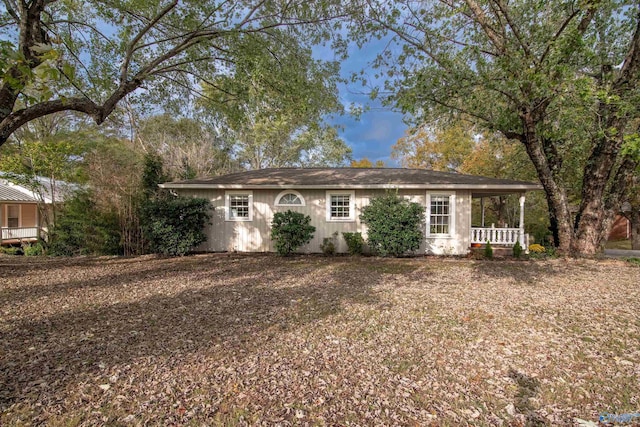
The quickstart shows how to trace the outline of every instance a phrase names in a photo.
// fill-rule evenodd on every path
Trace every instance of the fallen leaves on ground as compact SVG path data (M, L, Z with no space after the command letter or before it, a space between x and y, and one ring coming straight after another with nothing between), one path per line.
M482 261L430 258L396 259L337 257L209 254L172 259L150 257L54 259L0 257L0 425L203 425L576 425L576 420L597 421L600 413L636 413L640 405L640 269L620 261L565 260L531 261Z

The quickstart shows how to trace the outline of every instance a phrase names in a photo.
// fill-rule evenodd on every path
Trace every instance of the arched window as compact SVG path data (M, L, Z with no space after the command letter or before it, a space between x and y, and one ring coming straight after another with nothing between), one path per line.
M275 206L305 206L305 200L299 192L292 190L287 190L280 193L276 198Z

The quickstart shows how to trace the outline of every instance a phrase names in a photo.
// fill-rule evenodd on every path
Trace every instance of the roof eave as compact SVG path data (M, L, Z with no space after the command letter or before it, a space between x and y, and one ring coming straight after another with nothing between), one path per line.
M195 183L166 183L158 185L161 189L191 189L195 190L204 189L224 190L243 189L324 189L330 190L333 189L413 189L436 190L479 190L494 191L498 190L511 191L534 191L543 189L542 185L536 184L382 184L360 185L345 184L319 185L274 184L217 184Z

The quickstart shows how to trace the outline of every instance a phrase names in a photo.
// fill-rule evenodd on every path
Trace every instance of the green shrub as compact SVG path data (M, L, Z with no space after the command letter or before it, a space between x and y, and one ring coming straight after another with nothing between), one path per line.
M22 255L23 253L22 249L17 247L7 246L9 247L0 247L0 253L3 253L9 255Z
M413 203L400 197L395 193L389 192L384 195L372 198L370 204L363 209L360 218L368 227L368 237L367 241L373 253L383 256L400 256L410 251L414 251L418 249L423 239L422 225L424 221L424 207L417 203Z
M483 254L486 259L492 259L493 257L493 249L491 245L490 241L487 240L484 250Z
M337 232L336 232L334 233L333 233L332 237L325 237L320 247L324 255L330 256L335 254L336 252L336 242Z
M158 197L162 197L163 192L157 185L170 180L170 177L164 173L164 167L162 158L157 154L148 153L144 155L144 160L142 174L142 192L145 199L152 199Z
M360 232L343 232L342 234L348 248L349 254L354 255L359 255L363 253L364 240Z
M529 249L530 253L536 253L541 254L545 252L547 250L542 245L538 244L531 244L530 246L529 244Z
M48 253L57 256L68 256L94 254L117 255L122 253L120 225L116 213L99 209L93 199L92 193L87 191L76 192L73 197L65 202L64 207L58 215L49 235L49 244Z
M278 254L285 256L290 254L305 244L309 243L313 237L315 231L315 227L310 225L311 218L301 213L288 210L284 212L279 212L275 214L271 225L271 236L275 243L275 248Z
M515 245L513 247L513 256L518 259L521 257L523 250L522 246L521 246L519 241L516 241Z
M149 248L152 253L174 256L182 256L206 240L204 228L210 217L209 212L211 205L207 199L186 197L180 197L167 194L154 200L146 200L142 207L141 212L144 223L142 227L143 233L149 244Z
M547 245L549 246L545 246L545 253L547 258L556 258L558 257L557 248L551 244Z
M44 248L41 242L38 242L34 244L30 244L23 247L24 255L27 256L39 256L43 255L44 251Z

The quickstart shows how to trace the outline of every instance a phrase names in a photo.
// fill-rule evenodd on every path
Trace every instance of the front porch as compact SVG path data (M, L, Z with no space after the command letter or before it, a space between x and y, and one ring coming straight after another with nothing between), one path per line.
M24 201L0 202L0 245L12 245L35 242L41 237L46 236L46 229L41 221L41 213L37 203Z
M506 227L502 228L496 228L493 224L492 227L472 227L470 231L470 242L472 245L477 244L485 244L490 241L492 245L499 245L513 247L518 241L525 251L529 244L529 236L519 228L510 228Z
M2 227L1 232L0 244L4 245L8 245L17 244L25 242L33 242L38 240L38 238L41 233L41 229L38 227Z
M480 226L471 226L470 231L470 247L479 247L485 245L489 241L492 246L512 248L518 241L525 252L528 253L529 239L529 235L524 232L524 217L525 195L521 193L519 199L519 210L518 227L510 227L506 226L497 228L493 222L489 227L485 226L486 213L485 208L485 198L505 196L506 195L486 194L474 194L473 198L480 200Z

